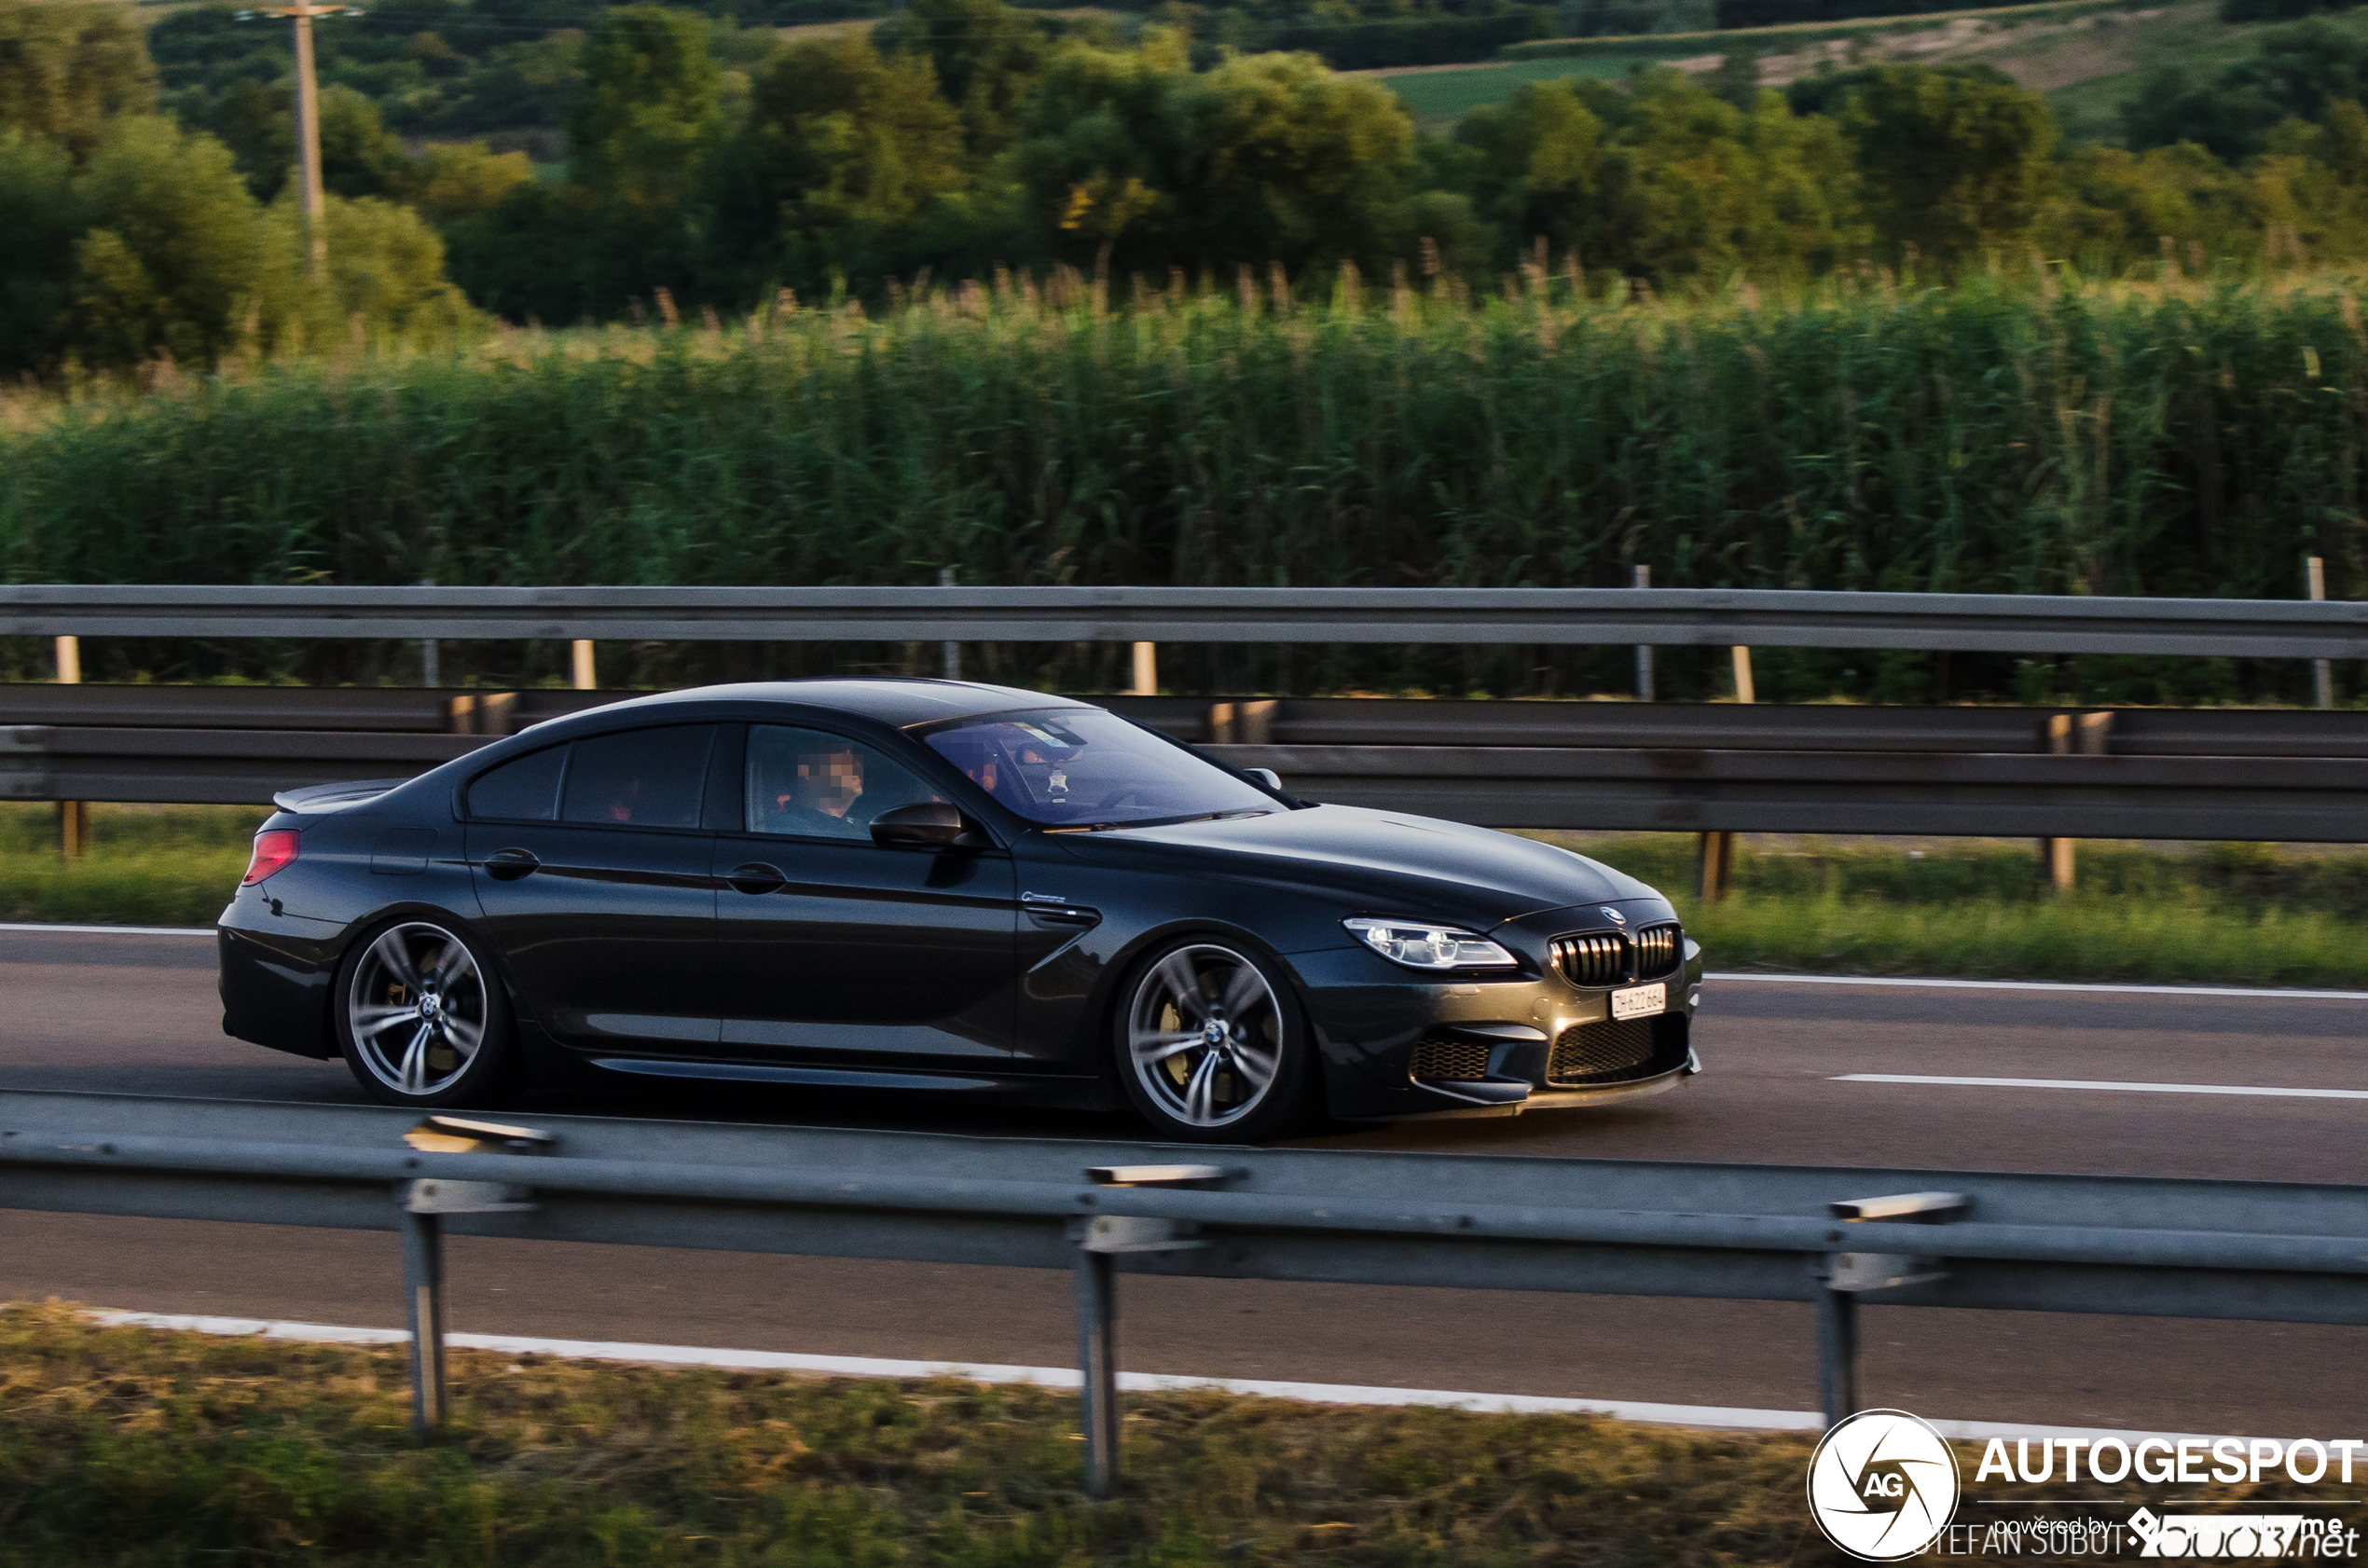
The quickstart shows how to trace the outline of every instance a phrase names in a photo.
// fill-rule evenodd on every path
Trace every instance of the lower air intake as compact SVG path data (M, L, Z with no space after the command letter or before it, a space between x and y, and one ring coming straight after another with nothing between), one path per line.
M1451 1038L1426 1038L1417 1045L1411 1060L1411 1078L1423 1081L1480 1081L1488 1077L1492 1047L1482 1043Z
M1616 1080L1637 1076L1650 1064L1655 1051L1654 1019L1634 1019L1576 1025L1563 1031L1555 1041L1549 1063L1549 1083L1564 1087Z

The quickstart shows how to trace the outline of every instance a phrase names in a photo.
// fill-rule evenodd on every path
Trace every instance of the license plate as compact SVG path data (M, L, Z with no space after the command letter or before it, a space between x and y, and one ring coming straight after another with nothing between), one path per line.
M1612 992L1610 999L1611 1018L1617 1022L1660 1014L1666 1011L1666 982L1655 983Z

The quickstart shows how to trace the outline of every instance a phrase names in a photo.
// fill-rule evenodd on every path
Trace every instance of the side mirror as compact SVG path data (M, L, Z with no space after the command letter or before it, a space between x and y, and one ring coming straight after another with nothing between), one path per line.
M882 846L941 848L983 843L983 838L973 833L957 807L946 802L926 802L886 810L871 821L869 832L874 843Z
M1279 793L1282 790L1282 782L1278 774L1271 769L1259 767L1242 769L1244 773L1264 784L1268 788Z

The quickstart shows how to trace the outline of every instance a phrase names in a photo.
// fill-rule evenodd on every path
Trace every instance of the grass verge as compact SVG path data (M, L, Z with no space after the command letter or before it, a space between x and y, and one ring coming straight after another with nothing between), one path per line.
M1824 972L2368 987L2368 850L2287 850L2249 843L2172 849L2111 843L2080 846L2078 891L2069 899L2048 897L2033 849L2018 842L1932 840L1922 850L1900 844L1782 840L1739 846L1731 898L1713 907L1695 900L1694 838L1682 834L1606 836L1543 832L1533 836L1579 848L1670 893L1714 967ZM95 806L92 853L69 862L56 853L54 807L0 804L0 920L129 925L210 926L242 872L260 808Z
M1609 839L1542 832L1670 892L1714 969L2310 986L2368 986L2368 851L2284 852L2255 843L2203 846L2182 852L2116 844L2081 845L2076 892L2065 899L2048 896L2031 846L1964 840L1928 850L1804 840L1778 848L1739 846L1729 899L1707 907L1694 898L1693 839L1682 834Z
M1097 1505L1081 1496L1074 1399L1023 1386L810 1380L453 1353L457 1417L448 1442L412 1448L400 1352L99 1327L54 1302L0 1314L0 1564L236 1562L544 1564L1248 1564L1783 1563L1804 1544L1803 1439L1632 1427L1593 1419L1315 1406L1212 1394L1128 1396L1124 1425L1129 1483L1120 1500Z
M144 1568L201 1562L557 1568L681 1563L895 1568L909 1564L1164 1567L1318 1563L1400 1568L1838 1564L1804 1506L1810 1438L1631 1425L1602 1418L1315 1405L1210 1392L1126 1396L1124 1488L1106 1504L1081 1495L1074 1398L1024 1386L817 1379L454 1352L455 1417L444 1441L411 1445L402 1352L101 1327L56 1301L0 1311L0 1566ZM1982 1555L2057 1559L2025 1531L2059 1514L2113 1524L2176 1497L2193 1514L2305 1503L2357 1527L2368 1506L2288 1483L1981 1483L1978 1448L1959 1444L1960 1522Z
M58 852L58 817L54 805L0 804L0 921L182 926L212 925L245 869L254 832L267 815L267 808L100 805L91 808L91 853L68 860Z

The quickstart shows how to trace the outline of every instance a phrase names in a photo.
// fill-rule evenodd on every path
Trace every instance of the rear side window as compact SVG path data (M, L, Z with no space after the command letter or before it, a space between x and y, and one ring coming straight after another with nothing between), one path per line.
M550 821L556 814L562 766L568 749L563 746L547 748L501 764L474 779L467 791L469 814L475 818Z
M560 815L568 822L695 829L698 825L715 726L700 725L636 730L576 741L566 775Z

